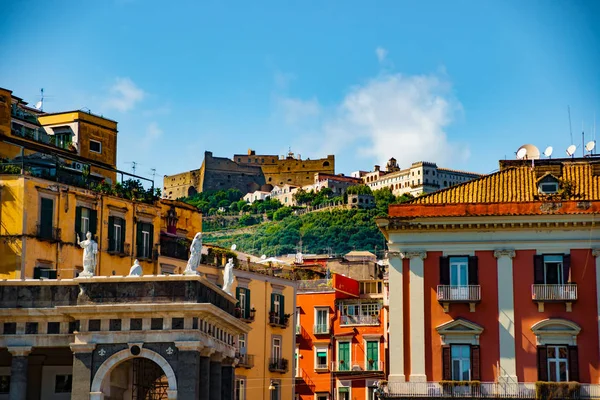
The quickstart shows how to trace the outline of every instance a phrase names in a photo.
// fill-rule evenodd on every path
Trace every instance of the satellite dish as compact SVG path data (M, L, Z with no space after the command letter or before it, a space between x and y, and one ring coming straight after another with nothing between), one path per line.
M576 150L576 145L571 145L567 148L566 153L569 156L573 156Z
M267 258L266 255L263 254L260 258L261 260L265 260Z
M231 251L235 251L237 247L236 244L233 244L231 247Z
M551 156L553 151L553 147L552 146L548 146L545 150L544 152L544 156L549 157Z
M39 110L42 108L43 104L43 103L44 102L40 101L35 104L35 108Z
M525 144L518 149L517 154L517 159L539 159L540 157L540 153L539 149L535 146L531 144Z
M595 141L589 141L585 146L586 151L591 152L595 147Z

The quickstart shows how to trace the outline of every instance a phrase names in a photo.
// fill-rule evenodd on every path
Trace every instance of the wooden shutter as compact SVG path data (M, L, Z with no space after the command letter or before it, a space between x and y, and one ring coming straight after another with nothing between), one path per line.
M137 257L142 257L143 255L143 237L142 232L143 228L143 224L142 222L138 222L136 228L136 241L137 253Z
M547 353L547 346L538 346L537 349L538 377L538 381L548 381L548 376Z
M240 300L240 289L241 289L240 287L236 287L236 294L235 296L238 301L238 304ZM239 304L239 306L241 307L240 308L244 305Z
M440 285L450 285L450 274L449 257L445 256L446 257L442 256L439 260L440 266L439 264L440 270Z
M124 247L126 235L126 223L125 219L121 218L120 217L121 227L121 252L125 253L125 245Z
M478 257L476 256L471 256L470 258L469 256L468 275L468 284L471 285L477 285L479 284L478 277Z
M569 381L579 382L579 376L578 353L578 346L568 346L568 353L569 375Z
M76 234L80 236L80 240L86 240L85 236L81 238L82 232L82 228L81 224L82 220L82 207L78 206L77 208L76 206L75 226L75 230Z
M274 310L275 297L276 295L277 294L273 293L271 295L271 305L270 312L273 312Z
M40 210L41 211L40 220L40 230L39 235L45 238L52 238L53 220L54 201L51 199L41 197L41 201Z
M245 312L246 318L249 318L250 316L251 303L250 300L250 289L245 288L246 300L246 304L241 306L245 307Z
M471 348L471 380L478 381L482 380L481 379L480 370L480 346L476 345L472 345Z
M543 255L534 255L534 284L544 284L544 264Z
M156 255L154 253L154 228L153 224L147 224L148 229L149 233L149 255L152 259L156 259Z
M369 360L373 360L375 365L378 361L378 352L379 342L377 341L368 341L367 344L367 361Z
M442 349L442 354L443 376L443 380L448 380L446 381L452 380L451 367L451 351L450 346L443 346Z
M90 209L90 218L89 227L91 234L92 232L92 237L95 237L97 230L97 211L93 209Z
M115 249L115 245L114 240L115 240L114 236L115 224L115 217L113 216L109 216L108 219L108 251L114 251Z
M285 314L285 297L282 295L280 295L280 319L282 322Z
M571 259L570 254L565 254L563 257L563 284L570 282L570 269Z

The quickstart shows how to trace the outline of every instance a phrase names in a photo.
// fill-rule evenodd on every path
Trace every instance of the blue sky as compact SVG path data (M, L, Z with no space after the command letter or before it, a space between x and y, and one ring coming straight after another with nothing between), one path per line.
M14 1L4 4L0 17L0 84L31 103L38 101L40 87L47 93L46 111L86 108L119 122L118 167L130 171L130 161L139 162L138 173L147 176L154 167L160 176L200 167L205 149L227 158L251 148L262 154L284 154L290 148L304 157L316 158L336 154L336 172L367 170L393 156L405 167L416 160L435 161L441 166L487 173L497 168L497 159L512 158L520 144L533 143L542 149L552 144L559 156L570 143L567 105L571 107L572 125L576 144L581 143L582 122L589 140L595 116L600 117L600 2L540 0L514 1L262 1L256 2L115 0L97 1Z

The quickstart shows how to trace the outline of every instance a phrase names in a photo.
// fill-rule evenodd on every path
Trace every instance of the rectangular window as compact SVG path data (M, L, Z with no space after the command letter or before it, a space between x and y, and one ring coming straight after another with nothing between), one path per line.
M328 367L328 349L326 348L316 348L315 351L316 352L315 357L315 369L327 369Z
M39 232L38 230L39 237L47 239L52 239L53 233L53 222L54 200L52 199L41 197L40 214L40 219Z
M316 400L329 400L329 394L327 393L317 393L316 396Z
M451 358L452 380L459 381L470 381L471 379L470 345L451 345Z
M89 232L93 235L97 234L96 233L97 217L97 211L83 206L77 206L76 209L75 230L78 235L80 240L85 240L87 232Z
M380 370L378 361L379 355L379 341L367 341L366 345L367 351L367 370Z
M544 255L544 283L548 285L551 284L564 284L563 275L563 255Z
M338 399L341 400L349 400L351 399L350 394L350 388L348 387L339 387L338 390Z
M125 228L125 220L122 218L114 216L109 216L108 221L108 236L109 246L108 250L117 253L121 254L124 250Z
M60 322L48 322L47 329L47 333L50 334L59 334L60 332Z
M72 389L72 377L71 373L66 375L56 375L55 378L55 386L54 393L71 393Z
M245 379L240 378L236 378L235 383L235 400L245 400L246 398L245 393L246 395L245 386Z
M341 325L379 325L379 312L381 308L381 302L372 300L368 302L344 303L341 304Z
M100 153L101 153L101 142L93 140L90 140L89 143L89 148L91 152Z
M280 387L279 383L275 382L270 383L273 387L273 389L270 389L270 399L273 400L280 400Z
M548 381L555 382L565 382L569 381L568 349L567 346L547 346L548 379Z
M240 317L246 319L251 319L251 314L250 309L251 311L250 289L246 288L238 287L236 289L236 298L238 299L240 310Z
M275 324L281 325L288 324L284 317L284 312L285 308L284 303L285 298L282 294L272 293L271 296L270 322L270 323Z
M314 331L315 334L327 334L329 331L329 312L328 308L315 308L316 316L316 323Z
M349 371L351 366L350 365L350 342L338 342L338 370L343 371Z
M239 351L241 355L245 355L247 351L247 339L246 334L240 334L238 338L238 343Z
M137 222L137 238L136 242L137 250L137 258L145 258L147 259L152 258L153 232L153 226L151 223L141 222Z
M450 257L450 286L468 286L468 257Z
M0 375L0 394L9 394L10 392L10 375Z
M281 339L279 338L273 338L272 341L272 353L274 361L282 359L281 358Z
M300 334L301 330L300 317L300 308L298 307L296 307L295 314L295 330L296 334Z

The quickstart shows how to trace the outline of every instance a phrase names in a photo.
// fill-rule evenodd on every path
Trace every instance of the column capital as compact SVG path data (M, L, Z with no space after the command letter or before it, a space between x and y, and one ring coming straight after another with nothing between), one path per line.
M179 342L174 342L175 346L177 347L179 351L196 351L200 352L205 348L204 344L201 343L196 341L181 341Z
M416 258L421 258L422 260L426 259L427 255L427 252L423 250L419 250L421 251L412 251L402 252L400 253L402 258L407 258L411 259Z
M499 249L494 251L494 257L497 258L505 257L514 258L516 254L514 249Z
M71 350L74 354L81 353L91 353L96 347L96 343L71 343L70 346Z
M214 354L216 350L213 348L209 347L205 347L200 351L200 355L204 357L210 357Z
M387 258L400 258L402 257L402 253L399 251L395 251L389 250L385 253L387 256Z
M224 357L222 361L222 365L225 366L232 366L232 367L236 365L238 359L231 357Z
M224 354L215 352L215 353L211 355L211 362L223 362L226 358L226 356Z
M25 357L29 355L29 354L32 350L32 346L11 346L13 347L8 347L7 349L11 354L14 357Z
M595 248L593 249L592 250L592 255L595 257L599 257L600 255L600 248Z

